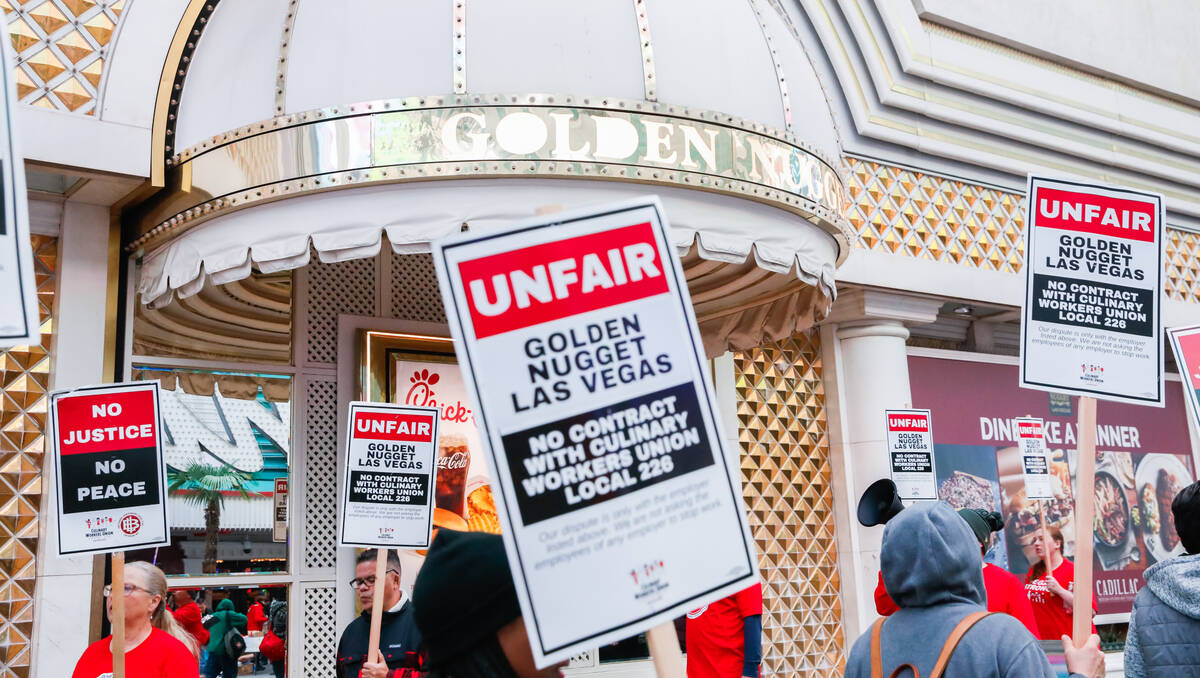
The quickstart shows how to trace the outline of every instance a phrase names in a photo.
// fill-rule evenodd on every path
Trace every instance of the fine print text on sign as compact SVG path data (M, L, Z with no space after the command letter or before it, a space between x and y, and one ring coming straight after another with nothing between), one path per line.
M339 546L401 548L427 548L431 538L433 508L432 491L435 481L435 455L438 438L439 409L381 403L351 402L349 408L345 482Z
M165 467L162 457L158 388L157 381L129 383L56 392L51 395L51 445L56 471L56 505L59 555L112 552L170 544L165 496Z
M1029 181L1026 294L1023 319L1020 370L1020 386L1163 407L1163 359L1160 317L1164 203L1160 195L1031 177Z
M502 508L503 534L535 657L541 667L582 650L635 634L754 583L756 570L739 485L730 463L738 451L725 449L684 279L657 199L646 199L594 211L548 215L495 233L459 236L435 246L435 259L458 355L472 395Z
M930 410L886 410L887 441L892 479L902 500L906 501L927 500L938 500L932 440L931 415Z
M4 72L1 93L4 97L4 104L0 109L0 210L0 349L18 345L37 344L40 336L39 316L27 211L24 162L16 141L21 136L13 131L15 92L12 80L14 72ZM11 45L3 45L0 53L6 64L10 62Z
M1044 420L1040 418L1016 418L1017 440L1022 462L1022 470L1027 500L1049 500L1055 498L1052 485L1048 456L1045 444Z

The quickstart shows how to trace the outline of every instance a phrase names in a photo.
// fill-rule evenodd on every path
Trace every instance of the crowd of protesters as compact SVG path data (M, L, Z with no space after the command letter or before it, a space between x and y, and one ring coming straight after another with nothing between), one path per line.
M1072 678L1100 678L1105 674L1104 656L1095 633L1078 649L1069 637L1074 599L1074 567L1062 553L1062 534L1053 528L1044 532L1036 547L1039 560L1022 581L982 561L992 534L1003 526L997 513L951 507L938 501L904 509L884 528L880 577L874 600L881 618L852 645L844 675L851 678L946 676L1052 678L1055 674L1039 640L1059 640ZM541 678L560 675L563 662L540 670L535 666L501 537L442 529L433 542L410 596L402 589L400 561L389 552L383 581L376 580L377 551L360 553L351 585L363 611L340 636L336 660L338 678ZM124 568L124 592L104 589L110 620L114 595L125 595L124 646L128 678L228 678L237 675L239 661L271 663L277 678L285 676L286 601L263 592L239 613L230 598L221 599L208 615L186 589L169 593L163 572L147 562L130 562ZM1183 489L1171 504L1175 524L1186 554L1160 562L1145 572L1147 584L1137 595L1126 642L1125 675L1130 678L1200 675L1200 482ZM756 586L688 614L688 678L758 675L761 656L761 590ZM112 636L90 645L79 660L72 678L95 678L112 674ZM368 656L368 638L375 587L384 586L382 622L378 652ZM246 658L245 633L264 637L257 652Z

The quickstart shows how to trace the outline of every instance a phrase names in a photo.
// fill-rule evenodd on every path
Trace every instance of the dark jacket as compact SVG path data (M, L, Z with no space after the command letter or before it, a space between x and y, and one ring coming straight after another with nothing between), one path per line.
M421 642L421 637L413 618L411 602L405 601L397 612L384 612L382 616L379 647L389 668L389 678L407 678L423 675L417 672L420 667L419 649ZM337 678L358 678L368 650L371 615L366 610L346 627L339 641L337 653Z
M887 524L884 532L880 564L887 591L900 609L883 624L881 650L884 676L904 662L913 663L924 677L929 675L947 637L958 623L971 612L984 611L986 598L979 545L967 524L947 503L922 503L905 509ZM945 676L979 678L1053 678L1055 674L1035 637L1016 619L1005 614L993 614L974 625L962 639L947 666ZM870 678L870 629L853 644L845 674L845 678Z
M1172 558L1156 564L1144 572L1147 586L1141 589L1136 596L1127 636L1125 651L1125 677L1130 678L1156 678L1200 675L1200 554Z
M210 654L214 653L224 655L224 636L232 628L238 629L242 634L246 634L247 616L235 611L232 600L226 599L219 602L217 606L217 611L213 613L207 627L211 636L206 649Z

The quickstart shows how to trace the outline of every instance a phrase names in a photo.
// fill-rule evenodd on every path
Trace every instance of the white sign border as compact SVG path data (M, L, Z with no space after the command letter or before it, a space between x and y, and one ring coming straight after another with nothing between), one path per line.
M169 517L169 494L166 475L166 465L162 441L163 421L161 414L160 384L158 380L106 384L54 391L50 394L49 413L49 444L53 458L54 477L55 513L56 543L57 557L91 554L114 553L147 548L166 547L171 545L171 523ZM153 393L156 420L156 431L155 447L157 452L160 495L160 505L162 509L164 540L123 545L119 548L102 548L62 551L62 518L63 514L62 493L63 478L59 445L58 418L56 414L56 404L59 398L70 395L80 395L97 391L114 393L146 390L148 386Z
M4 69L3 77L5 122L8 158L0 157L0 174L2 172L5 219L10 232L4 239L12 239L16 254L18 293L20 297L24 317L25 333L0 335L0 349L16 346L40 343L40 318L30 232L29 228L24 165L18 135L14 134L16 97L12 77L14 60L11 56L11 46L6 43L2 49Z
M1163 286L1162 282L1165 245L1165 199L1161 194L1121 187L1028 174L1027 179L1026 194L1025 255L1025 284L1020 329L1019 360L1019 386L1023 388L1080 396L1144 406L1165 407L1165 357L1163 347ZM1113 392L1029 381L1026 377L1026 344L1032 309L1033 273L1035 257L1033 250L1033 226L1035 211L1033 188L1035 181L1140 195L1149 199L1157 205L1156 224L1156 238L1158 242L1158 258L1154 273L1157 281L1155 299L1156 306L1154 316L1154 342L1157 355L1157 384L1158 392L1156 398L1138 398Z
M464 380L474 408L492 482L497 484L499 491L495 493L503 530L502 535L536 665L540 668L601 644L629 637L628 627L638 625L648 628L669 621L707 601L715 600L741 590L760 581L758 562L744 509L740 512L739 523L742 530L749 573L700 593L659 612L642 616L585 637L575 639L552 648L545 648L540 626L530 600L528 582L515 542L512 511L505 500L504 483L508 480L497 470L492 447L492 430L480 405L476 376L469 343L465 341L458 300L452 293L445 254L447 249L519 233L648 207L654 210L656 218L650 225L666 248L673 247L663 206L657 194L604 204L602 209L582 209L552 213L515 222L503 232L465 233L455 234L433 243L433 253L438 282L447 306L447 319L459 358L459 366L470 378ZM726 443L711 381L703 376L710 373L701 359L704 350L695 341L700 335L692 307L686 296L686 281L678 256L667 256L675 287L674 295L681 306L687 321L696 362L695 368L701 385L700 407L707 408L719 452L724 450ZM734 491L740 483L729 454L722 459L727 482L735 507L745 507L744 496Z
M1186 374L1187 366L1186 361L1182 360L1183 356L1182 348L1179 342L1180 336L1189 336L1195 334L1200 334L1200 324L1166 329L1175 358L1176 366L1181 380L1188 412L1194 425L1200 430L1200 395L1192 388L1190 377Z
M932 434L932 410L925 408L910 408L884 409L884 430L885 436L884 440L888 463L889 477L897 486L897 494L903 502L915 503L920 502L939 501L936 460L936 452ZM892 414L922 414L926 416L929 424L929 429L927 433L929 440L929 450L931 465L930 473L933 477L934 497L930 498L922 498L904 497L899 490L899 483L895 483L894 468L892 461L893 452L890 446L891 431L889 430L888 419Z
M337 547L411 550L428 549L432 540L433 513L436 506L436 484L438 443L440 431L441 408L436 408L392 403L365 401L350 401L347 410L347 433L343 455L344 476L338 515L338 540ZM433 415L434 426L432 442L431 468L429 478L427 522L424 543L412 544L402 544L347 541L345 532L347 511L350 501L350 444L354 437L354 413L358 408L376 408Z

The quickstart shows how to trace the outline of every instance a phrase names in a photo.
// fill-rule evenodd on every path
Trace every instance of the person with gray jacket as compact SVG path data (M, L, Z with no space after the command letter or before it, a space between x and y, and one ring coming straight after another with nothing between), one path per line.
M1184 676L1200 676L1200 481L1185 488L1173 499L1171 507L1176 530L1186 554L1165 560L1150 567L1143 573L1146 584L1136 596L1128 630L1124 656L1126 678L1180 678Z
M921 503L905 509L886 524L882 543L881 568L887 592L901 609L886 619L880 631L881 678L913 676L912 670L901 668L907 663L923 677L933 676L933 668L948 638L961 621L974 613L986 613L986 597L979 544L968 525L947 503ZM963 634L944 669L943 676L982 678L1054 678L1055 674L1038 641L1020 621L1008 615L999 613L983 617ZM1091 678L1103 675L1104 657L1099 648L1099 638L1093 634L1084 647L1077 649L1066 639L1068 668L1076 675ZM872 678L872 630L868 630L853 644L845 674L845 678Z

